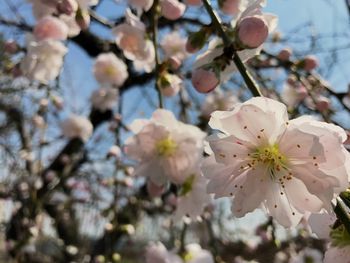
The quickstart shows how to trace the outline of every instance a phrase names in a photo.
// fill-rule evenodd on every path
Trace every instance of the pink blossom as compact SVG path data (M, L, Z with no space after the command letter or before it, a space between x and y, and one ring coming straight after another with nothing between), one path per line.
M319 95L321 96L319 96L315 99L316 101L315 105L317 110L321 111L321 112L329 109L330 107L331 102L330 101L327 97L323 96Z
M50 39L55 40L66 40L68 35L68 29L66 24L59 19L55 17L51 16L47 16L40 19L34 28L33 33L37 40L41 41L42 40Z
M203 93L207 93L213 90L218 86L219 82L219 80L216 75L213 71L202 69L204 68L199 68L194 71L192 75L192 83L194 87L198 92Z
M161 14L166 18L170 20L174 20L178 19L184 14L186 7L186 5L176 0L161 0L160 2L161 10Z
M209 178L208 191L217 197L234 196L232 210L234 215L241 217L261 206L283 226L288 227L297 225L305 212L318 212L323 208L331 210L331 201L334 195L347 188L350 169L348 161L350 156L342 144L346 137L344 130L338 126L313 120L307 117L302 117L292 120L288 120L286 105L270 99L260 97L251 99L235 107L233 111L218 111L213 113L209 124L213 129L220 130L221 134L212 135L208 140L215 155L203 167L203 173Z
M263 17L261 16L249 16L251 17L246 17L241 20L238 25L238 37L240 42L245 46L249 48L256 48L263 44L267 37L269 33L269 30L267 25Z
M128 3L133 7L137 9L138 9L142 10L147 11L151 8L153 4L153 0L128 0Z
M108 52L110 53L104 53L99 55L96 59L94 66L94 75L98 82L105 85L114 85L119 88L125 81L128 77L127 67L123 61L113 54L114 53Z

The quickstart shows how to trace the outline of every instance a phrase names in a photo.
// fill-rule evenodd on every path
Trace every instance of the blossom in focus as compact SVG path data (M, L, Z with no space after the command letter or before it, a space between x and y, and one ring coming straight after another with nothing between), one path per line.
M188 55L187 51L186 50L186 42L187 42L186 38L182 37L177 31L175 31L166 35L163 39L161 43L161 46L164 52L166 58L169 58L174 57L180 60L181 61L185 59Z
M44 40L39 42L35 41L30 41L27 45L27 53L20 63L21 70L24 76L31 80L36 80L42 83L46 84L50 81L55 79L59 74L61 68L63 64L63 56L67 53L67 49L61 42L52 40Z
M51 16L47 16L40 19L34 28L33 33L35 37L38 41L49 39L56 40L66 40L68 35L68 28L66 24L59 19L55 17Z
M108 53L103 53L99 55L96 59L94 66L93 72L96 79L100 84L108 86L115 85L113 86L119 87L123 84L128 77L127 67L124 62L115 55L110 52Z
M202 174L197 164L192 168L185 172L187 175L187 177L183 184L181 185L177 200L176 209L174 216L174 221L176 222L186 216L192 219L192 220L196 220L202 213L206 205L210 204L211 200L211 196L206 192L207 183L208 181Z
M109 88L100 88L92 93L91 100L91 101L93 108L97 109L103 112L104 112L113 108L113 107L116 103L118 97L118 93L117 89Z
M238 105L231 111L217 111L212 114L209 124L212 128L220 131L222 133L213 135L208 139L214 154L203 166L203 173L209 178L208 193L214 193L216 198L225 196L233 198L232 211L237 217L241 217L261 206L282 225L286 227L295 226L306 212L318 212L323 208L331 210L331 201L334 195L347 188L349 171L350 156L342 144L346 139L345 131L337 126L317 121L307 117L302 117L289 121L285 105L271 99L258 97L250 99L244 103Z
M169 180L176 184L182 184L186 180L187 176L184 172L191 168L197 162L203 151L203 141L205 134L200 129L195 126L187 124L177 121L172 112L158 108L153 114L151 120L139 119L135 120L129 127L135 135L127 139L125 145L125 153L131 158L138 161L134 174L147 177L155 184L159 186L163 185Z
M201 108L201 112L203 117L209 118L211 113L217 110L229 110L233 109L234 105L238 103L239 102L237 97L235 96L230 92L222 92L222 91L218 89L206 96L205 100Z
M126 22L119 25L113 29L113 32L116 37L116 45L123 50L124 56L134 62L134 67L139 71L143 70L147 72L151 72L155 65L155 54L154 47L152 41L146 38L146 32L145 25L141 22L139 18L132 14L128 8L125 15L126 19Z
M180 18L184 14L186 7L186 5L182 3L177 0L160 0L161 14L166 18L170 20L175 20Z
M63 121L61 125L62 133L65 137L72 139L73 138L79 138L84 141L86 142L91 136L93 131L93 127L91 123L86 117L75 115L71 115L71 116L64 121Z

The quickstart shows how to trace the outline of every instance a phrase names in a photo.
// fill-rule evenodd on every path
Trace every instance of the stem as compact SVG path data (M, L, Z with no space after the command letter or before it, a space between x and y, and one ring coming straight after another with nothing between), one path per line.
M152 39L155 51L155 63L156 61L155 69L155 87L157 91L158 95L159 104L159 108L163 108L163 99L160 86L158 85L159 75L159 70L160 62L158 54L158 41L157 43L158 35L158 20L159 16L158 11L159 0L155 0L152 9L153 18L152 23L153 34L152 35Z
M218 33L222 39L225 47L233 50L233 61L244 80L246 84L246 85L253 95L254 96L262 96L262 95L256 83L253 79L253 78L246 68L232 44L232 42L225 32L223 28L219 18L215 12L214 11L209 1L210 0L202 0L206 10L210 16L212 20L212 22Z

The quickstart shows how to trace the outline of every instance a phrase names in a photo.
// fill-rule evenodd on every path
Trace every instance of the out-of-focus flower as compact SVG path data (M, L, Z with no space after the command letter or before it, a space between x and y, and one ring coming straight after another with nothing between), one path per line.
M201 6L202 4L202 0L184 0L184 2L186 5Z
M44 17L39 20L34 28L33 33L35 37L38 41L50 39L55 40L66 40L68 35L68 28L66 24L59 19L55 17L51 16L48 16Z
M145 257L146 263L183 263L182 258L175 254L176 253L169 252L166 248L162 243L158 242L159 243L153 243L149 245L146 249Z
M125 15L126 19L126 22L115 27L113 31L116 37L116 43L123 51L125 57L133 61L135 66L136 70L150 72L154 68L155 62L155 54L154 47L152 41L146 38L145 25L141 22L139 18L132 14L128 8Z
M290 58L292 54L292 49L290 48L285 48L283 49L278 53L277 58L282 61L288 61Z
M234 215L241 217L262 205L278 222L284 226L289 227L297 224L305 212L317 212L324 208L331 210L331 202L333 195L343 190L348 186L349 164L350 156L342 144L347 139L343 128L330 124L316 121L310 118L302 117L289 121L286 108L282 103L266 98L260 98L251 99L235 107L233 111L218 111L213 113L209 124L212 128L223 132L212 136L208 139L215 157L210 158L206 165L204 165L203 172L210 180L208 186L208 192L215 193L215 197L234 196L232 210Z
M186 252L187 252L184 257L184 262L187 263L214 263L214 259L212 255L208 250L202 249L200 245L195 243L190 244L186 245Z
M114 146L111 146L107 154L108 157L114 157L118 159L121 158L122 154L120 147L116 145L112 145Z
M158 84L163 95L168 97L175 96L183 86L183 80L175 74L171 74L166 72L166 73L161 75L158 81Z
M203 146L203 141L205 134L199 128L176 120L172 112L166 110L158 109L153 114L150 120L141 119L135 120L129 127L136 135L128 139L125 144L125 153L131 158L139 162L135 170L135 174L148 177L155 184L160 186L165 184L169 180L176 184L182 184L188 176L182 172L186 171L198 161L198 157L202 154Z
M283 101L288 107L293 109L296 106L300 103L308 96L308 92L306 88L299 82L295 81L293 82L287 81L284 86L281 95Z
M79 138L84 141L86 142L91 136L93 131L93 127L91 123L86 117L82 116L75 115L71 115L71 116L64 121L63 121L61 125L62 133L65 137L72 139L73 138Z
M211 197L206 191L207 184L208 180L203 176L200 170L197 165L184 173L187 173L187 178L180 188L179 195L177 199L176 210L174 216L174 221L176 222L186 216L192 219L192 220L196 220L202 213L205 206L211 202Z
M180 18L184 14L186 7L186 5L182 3L177 0L160 0L161 14L166 18L170 20L175 20Z
M218 0L220 9L224 14L229 15L235 15L239 13L241 11L240 8L243 4L244 1L238 0Z
M206 96L205 100L201 108L201 112L203 117L209 118L211 113L217 110L229 110L233 109L234 105L238 103L239 101L237 97L235 96L230 92L222 92L222 91L218 89Z
M164 51L166 59L171 57L179 59L181 61L185 59L188 55L186 51L186 38L182 37L178 32L174 31L164 37L161 43L161 46Z
M118 87L122 85L128 77L127 67L123 61L113 54L114 53L108 52L110 53L104 53L99 55L96 59L94 66L93 72L96 79L100 84L108 86L112 85Z
M113 108L113 107L116 103L118 96L118 91L117 89L109 88L100 88L92 93L91 100L93 108L97 109L103 112L104 112Z
M46 84L50 81L55 79L58 76L63 63L63 56L67 53L67 49L61 42L52 40L37 41L30 41L27 46L27 54L23 59L21 63L21 71L28 79L32 80L36 80L42 83Z

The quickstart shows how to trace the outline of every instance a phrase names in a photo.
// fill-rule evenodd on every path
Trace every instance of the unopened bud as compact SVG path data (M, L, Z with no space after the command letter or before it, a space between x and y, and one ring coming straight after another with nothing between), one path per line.
M192 75L192 83L194 87L198 92L203 93L207 93L213 90L218 86L219 82L219 80L216 75L213 71L202 69L204 68L199 68L194 71Z
M262 17L258 16L250 16L244 18L239 22L238 29L238 38L241 44L245 47L252 48L256 48L263 44L266 39L267 39L268 35L269 32L268 27L265 21Z

